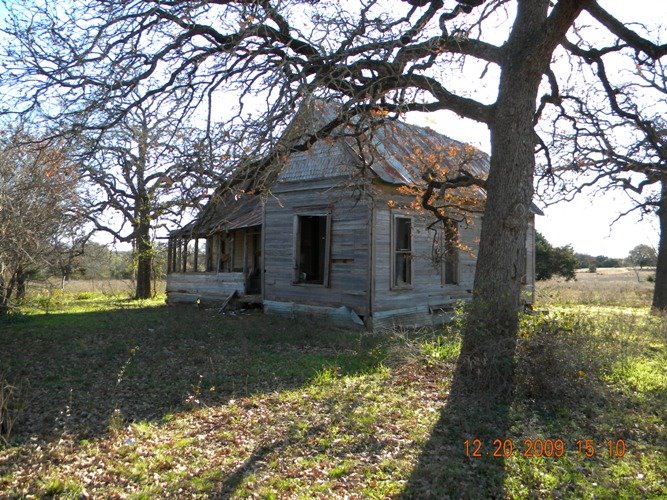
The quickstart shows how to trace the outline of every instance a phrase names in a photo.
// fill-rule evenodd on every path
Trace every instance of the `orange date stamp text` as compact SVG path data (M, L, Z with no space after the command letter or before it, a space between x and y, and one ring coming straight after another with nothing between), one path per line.
M609 439L601 444L596 442L592 439L577 439L569 449L564 439L559 438L553 439L527 438L516 444L513 439L494 439L487 443L481 439L475 438L464 441L464 455L471 458L480 458L486 456L498 458L507 458L515 455L519 455L529 458L560 458L568 451L573 451L584 457L589 458L603 454L610 458L622 458L626 452L626 442L622 439Z

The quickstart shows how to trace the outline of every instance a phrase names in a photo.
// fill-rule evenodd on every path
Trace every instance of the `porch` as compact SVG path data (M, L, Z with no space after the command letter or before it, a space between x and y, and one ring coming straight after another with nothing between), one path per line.
M170 234L168 246L167 281L167 303L225 303L233 293L244 302L261 303L262 257L262 208L256 199L251 203L241 203L232 210L229 220L217 221L219 223L207 225L198 220Z

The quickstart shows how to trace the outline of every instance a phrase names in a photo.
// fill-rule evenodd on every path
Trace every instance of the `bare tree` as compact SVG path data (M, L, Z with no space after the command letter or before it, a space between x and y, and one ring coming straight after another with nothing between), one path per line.
M42 145L19 130L0 132L0 316L7 313L14 298L21 298L25 291L26 274L30 271L49 267L52 262L57 246L62 243L62 230L80 219L77 188L79 179L76 168L59 149Z
M632 265L639 266L641 270L645 266L651 266L656 264L657 257L656 252L654 248L645 244L641 244L636 246L630 251L628 256L628 260Z
M208 169L202 167L196 144L196 131L183 127L179 128L168 112L156 110L156 103L144 102L140 107L131 109L121 122L112 126L101 136L84 136L79 142L79 158L82 177L90 186L86 216L97 230L111 234L117 241L131 243L133 247L136 270L135 298L140 299L150 298L152 292L151 281L154 252L154 231L168 221L181 221L186 203L195 203L206 191Z
M589 71L596 76L597 85L590 86L584 94L581 89L563 93L553 124L552 142L553 164L546 168L541 179L552 201L567 200L590 190L603 196L611 191L619 191L628 195L632 202L631 207L616 218L637 214L641 217L657 215L660 227L656 279L652 306L657 310L667 310L667 124L663 116L667 109L667 75L663 61L650 59L639 53L625 53L623 44L613 44L604 49L588 47L580 43L566 43L567 49L578 58L581 71ZM607 61L617 65L619 54L628 59L627 70L610 74Z
M529 206L532 198L536 146L541 142L533 129L544 105L557 100L558 79L551 65L552 56L584 9L598 25L631 49L656 60L667 52L667 46L657 45L608 13L595 0L405 0L401 3L377 0L333 5L265 0L170 1L128 1L94 0L85 8L69 8L41 2L24 12L14 11L7 33L16 45L3 55L13 63L4 75L2 85L23 85L13 108L20 112L44 111L44 101L59 103L57 110L47 109L79 130L107 130L149 98L178 99L183 116L204 105L210 118L216 114L217 89L226 89L235 99L226 116L230 158L240 157L235 174L251 181L248 190L258 187L268 166L291 151L304 150L356 115L372 122L379 110L384 119L396 119L401 112L447 109L488 126L492 142L489 178L480 182L487 194L474 288L475 322L464 339L461 368L496 388L508 387L517 328ZM300 103L313 94L338 100L342 105L338 117L318 130L288 144L278 140ZM499 91L490 98L468 84L457 90L461 61L491 68L485 74ZM488 41L489 24L503 31L500 45ZM538 98L543 80L551 83L548 95ZM128 102L133 91L138 97Z

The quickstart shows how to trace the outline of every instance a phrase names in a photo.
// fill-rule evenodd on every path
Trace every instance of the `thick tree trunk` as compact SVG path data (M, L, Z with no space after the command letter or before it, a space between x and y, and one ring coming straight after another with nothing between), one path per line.
M652 307L657 311L667 311L667 180L661 180L661 192L660 205L657 212L659 220L660 230L658 252Z
M151 221L149 206L146 195L138 198L137 205L136 239L135 244L136 259L137 263L135 299L145 299L150 298L152 293L151 282L151 277L153 254L153 245L150 237Z
M566 1L560 16L561 25L549 27L552 31L545 30L549 0L527 0L519 3L516 21L506 47L505 59L501 65L501 78L494 116L489 125L491 136L491 154L490 171L487 183L487 201L482 223L480 244L475 277L473 301L463 343L458 369L460 375L465 378L471 390L489 391L502 395L511 390L518 323L522 277L526 261L526 234L533 191L533 183L535 139L534 124L537 97L542 75L547 68L553 51L581 8L584 2Z

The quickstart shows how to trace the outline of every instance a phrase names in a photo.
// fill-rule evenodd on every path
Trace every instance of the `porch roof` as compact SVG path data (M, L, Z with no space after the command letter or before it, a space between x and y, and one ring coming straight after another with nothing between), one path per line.
M263 207L260 196L251 196L245 195L239 196L227 191L218 202L209 205L212 209L207 210L199 218L180 228L170 233L170 237L191 237L195 236L202 237L215 233L262 225Z

